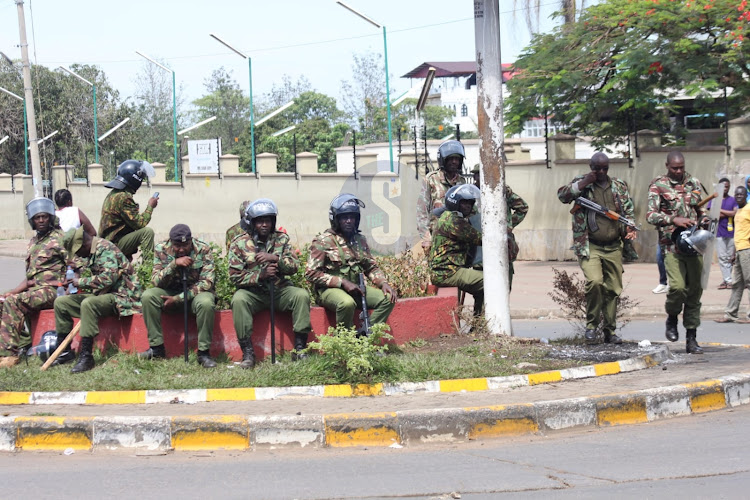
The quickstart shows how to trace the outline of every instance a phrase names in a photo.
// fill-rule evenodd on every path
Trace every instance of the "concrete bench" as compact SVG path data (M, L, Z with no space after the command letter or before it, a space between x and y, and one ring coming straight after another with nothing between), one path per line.
M399 299L388 321L395 344L401 344L417 338L427 339L454 332L453 315L457 303L455 290L450 294L417 298ZM148 349L147 331L141 313L125 318L103 318L100 322L100 334L96 340L96 345L103 348L112 343L122 351L137 352ZM216 311L211 353L215 355L225 352L234 360L241 360L241 350L237 341L230 310ZM180 356L184 351L184 328L182 310L173 314L163 314L162 319L166 351L169 357ZM270 312L264 311L255 315L252 340L257 359L262 359L271 354ZM293 349L293 337L291 314L276 312L275 319L277 353ZM313 307L310 312L313 330L310 339L327 332L329 327L334 326L335 316L321 307ZM32 320L32 332L33 344L38 343L44 331L55 330L54 310L45 310ZM188 325L189 347L194 351L197 347L197 331L194 315L189 315ZM73 340L73 346L77 347L79 337Z

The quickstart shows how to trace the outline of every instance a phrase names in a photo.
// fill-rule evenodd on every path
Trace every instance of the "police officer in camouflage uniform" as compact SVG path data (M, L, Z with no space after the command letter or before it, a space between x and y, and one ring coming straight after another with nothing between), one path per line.
M63 285L71 283L78 288L78 293L57 298L54 303L56 329L58 336L64 338L73 328L73 318L80 318L80 350L78 360L70 373L81 373L92 369L95 365L92 353L95 336L99 334L98 322L101 317L112 316L131 316L140 310L140 288L131 278L134 273L132 265L116 245L105 239L91 236L81 228L70 230L64 236L64 246L70 256L77 255L91 275L81 276L82 268L77 269L76 276L71 280L64 280Z
M697 205L701 199L702 183L685 171L685 158L679 151L672 151L667 155L666 174L653 179L649 187L647 221L657 227L659 232L659 242L665 250L665 263L670 287L666 298L665 309L668 316L666 322L666 338L673 342L678 340L678 315L683 312L683 324L686 329L686 352L692 354L701 354L704 350L697 344L697 329L700 324L700 312L702 291L701 280L703 257L695 252L690 254L681 252L673 239L682 230L699 224L704 225L708 223L708 219Z
M457 140L449 140L442 143L438 149L437 160L440 170L428 173L422 183L421 192L417 202L417 228L422 241L422 246L426 253L431 245L431 233L432 227L437 219L433 211L442 207L446 192L453 186L466 183L461 174L465 153L463 145Z
M448 190L444 200L445 210L437 221L434 227L429 258L430 276L433 284L445 287L457 287L461 290L472 295L474 299L474 315L478 316L482 313L484 299L483 280L483 271L471 268L467 259L471 249L482 244L482 233L471 224L469 218L480 195L479 189L473 185L458 185Z
M331 228L317 235L312 242L305 275L308 281L313 285L317 298L317 303L330 311L335 311L336 323L352 328L354 311L361 305L361 296L358 284L359 273L363 273L375 286L366 286L366 303L371 312L371 324L385 323L394 307L397 297L395 290L387 283L387 279L372 256L366 238L360 234L359 228L360 218L360 207L364 208L364 203L352 194L342 194L333 199L329 207L329 220Z
M229 251L229 279L238 288L232 298L231 304L235 329L243 354L241 368L252 368L256 362L251 338L253 330L253 314L271 307L270 284L273 284L275 310L291 311L295 338L292 361L308 357L302 351L306 346L311 327L310 316L310 296L306 290L293 286L288 277L296 273L299 266L299 260L290 244L288 235L275 229L278 210L273 200L262 198L250 203L245 213L245 224L251 230L233 239Z
M36 230L35 236L30 240L26 259L26 271L24 280L14 289L1 295L2 318L0 325L0 367L14 366L19 360L19 355L31 346L31 338L24 328L24 323L30 314L37 311L51 308L56 296L56 288L64 278L66 267L66 253L63 246L63 234L56 222L54 204L48 198L41 197L31 200L26 207L27 216L32 229Z
M231 242L238 236L244 233L250 229L247 225L244 219L245 214L246 210L251 201L247 200L241 203L239 211L240 215L240 221L229 228L226 232L226 247L228 253Z
M572 226L574 241L573 248L585 277L586 317L585 341L590 344L596 343L596 331L601 319L603 320L604 343L622 344L622 339L615 333L616 323L617 300L622 291L622 274L623 246L625 241L634 240L637 235L636 231L608 218L599 216L594 212L574 205L572 212ZM560 187L557 193L560 201L566 204L574 202L577 197L584 197L631 220L634 220L634 206L626 183L618 178L608 176L609 160L605 153L598 152L593 155L590 161L590 172L576 177L570 183Z
M198 332L198 363L205 368L212 368L218 366L209 353L213 334L215 297L214 293L215 271L213 255L208 244L192 236L190 228L184 224L177 224L170 230L169 239L157 245L154 252L152 278L153 287L145 291L142 296L143 319L147 328L150 348L138 356L144 359L166 358L162 325L162 311L182 311L186 300L191 311L196 317ZM183 274L185 275L187 288L187 299L183 294Z
M158 204L158 199L153 197L149 198L146 209L143 213L139 213L139 206L134 200L133 196L140 187L145 177L152 177L154 173L153 168L148 162L136 160L127 160L118 167L116 178L104 185L112 190L105 199L102 208L99 235L115 244L129 260L139 249L151 252L154 247L154 233L153 229L146 227L151 219L153 211Z

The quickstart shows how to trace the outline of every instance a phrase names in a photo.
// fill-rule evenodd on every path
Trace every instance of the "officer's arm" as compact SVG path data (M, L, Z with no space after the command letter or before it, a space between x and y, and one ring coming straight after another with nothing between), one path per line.
M235 238L230 246L228 261L228 273L230 281L236 286L240 288L244 288L255 285L260 284L261 267L257 263L255 259L255 248L249 243L247 238Z

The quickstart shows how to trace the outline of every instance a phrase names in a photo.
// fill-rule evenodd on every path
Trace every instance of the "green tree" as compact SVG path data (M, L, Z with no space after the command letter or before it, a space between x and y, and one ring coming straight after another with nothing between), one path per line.
M427 125L426 135L428 139L440 139L444 137L455 128L452 122L455 113L449 108L441 106L431 106L429 105L424 107L420 115L420 131L419 136L424 138L423 127ZM415 123L415 112L417 103L417 99L410 98L404 100L397 106L392 109L392 125L394 131L401 130L402 141L409 141L413 140L413 136ZM383 126L387 126L385 109L384 107L376 116L377 121L382 122ZM462 138L466 136L462 132Z
M193 116L196 123L216 115L217 119L202 126L191 134L192 136L210 138L220 137L222 141L222 148L224 153L234 153L237 146L234 140L249 126L249 97L244 95L239 85L232 77L232 73L222 67L213 72L210 78L204 82L207 94L193 101L193 105L196 106Z
M548 34L536 35L516 63L517 74L507 83L510 95L506 101L508 134L520 132L526 119L547 115L563 125L567 132L592 135L596 147L622 143L631 131L646 127L666 132L670 131L669 114L675 110L674 97L681 91L706 102L726 88L734 89L729 100L730 116L748 109L750 86L745 77L750 71L743 44L749 29L750 12L746 0L692 0L685 2L642 0L609 0L585 9L577 21L566 29L558 28Z

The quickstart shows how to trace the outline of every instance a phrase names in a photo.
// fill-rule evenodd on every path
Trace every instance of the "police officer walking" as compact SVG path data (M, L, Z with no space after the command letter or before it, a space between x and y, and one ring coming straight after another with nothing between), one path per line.
M151 219L153 211L158 204L158 199L153 197L149 198L146 209L143 213L139 213L139 206L134 200L133 196L140 187L144 179L155 175L153 168L148 162L136 160L126 160L118 168L116 177L104 186L112 189L105 199L102 208L99 235L117 245L129 261L138 250L154 251L154 233L153 229L146 227Z
M290 244L288 235L276 230L278 211L276 204L271 199L261 198L250 203L245 213L245 224L250 230L233 239L229 249L229 279L238 288L231 299L231 305L235 330L243 353L241 368L252 368L256 362L251 338L253 330L253 314L270 308L272 289L275 309L282 311L291 311L295 338L292 360L304 359L308 356L301 352L307 345L308 336L312 329L310 319L310 296L306 290L294 286L288 277L296 273L299 266L299 260Z
M149 359L166 357L162 326L162 311L180 311L186 300L191 311L195 315L198 329L198 364L205 368L217 367L209 352L213 335L215 297L214 292L215 274L214 259L208 244L192 236L190 228L184 224L177 224L170 230L169 239L157 245L155 249L152 276L153 287L145 291L142 297L143 317L147 328L150 348L143 353L139 353L139 357ZM187 288L187 297L183 292L183 274Z

